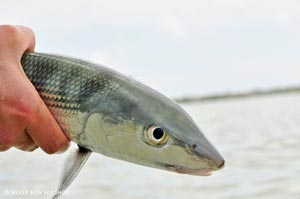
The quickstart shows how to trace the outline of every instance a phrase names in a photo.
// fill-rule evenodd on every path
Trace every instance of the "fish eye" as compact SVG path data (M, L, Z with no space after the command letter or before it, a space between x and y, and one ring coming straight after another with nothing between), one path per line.
M167 134L161 127L157 126L150 126L145 132L145 137L147 141L150 145L154 145L157 146L165 144L167 141L169 136Z

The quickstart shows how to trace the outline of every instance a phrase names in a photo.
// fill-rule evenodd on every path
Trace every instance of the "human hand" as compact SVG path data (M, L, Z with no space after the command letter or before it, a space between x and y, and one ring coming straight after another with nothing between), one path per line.
M18 26L0 25L0 151L8 150L11 146L26 151L32 151L39 147L43 149L47 153L52 154L67 148L69 141L58 125L48 109L31 83L27 78L22 68L20 61L22 56L25 51L33 51L35 46L35 39L34 34L29 28Z

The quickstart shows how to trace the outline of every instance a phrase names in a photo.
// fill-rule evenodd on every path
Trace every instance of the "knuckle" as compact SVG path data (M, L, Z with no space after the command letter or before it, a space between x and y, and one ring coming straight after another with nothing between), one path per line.
M33 32L31 28L23 26L7 25L0 25L0 30L1 28L3 32L5 32L13 37L13 36L17 36L18 38L18 36L24 34L22 33L26 33L33 34Z
M15 39L19 39L20 35L20 30L17 26L9 25L2 25L0 28L1 28L3 32L9 36L8 38L11 38L12 40Z
M26 123L31 123L36 119L37 115L37 113L39 109L36 104L29 100L19 100L19 102L15 104L14 109L15 115L19 121L23 121Z
M1 28L5 31L9 33L14 33L18 32L18 27L13 25L1 25L0 28Z
M34 39L35 37L33 32L30 28L22 26L6 25L1 25L0 28L2 37L5 38L5 42L6 42L8 46L19 49L19 48L23 48L23 45L27 45L25 41Z

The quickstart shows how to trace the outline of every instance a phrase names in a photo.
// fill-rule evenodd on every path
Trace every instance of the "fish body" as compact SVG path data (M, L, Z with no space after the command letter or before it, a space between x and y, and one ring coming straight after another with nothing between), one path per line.
M24 53L21 62L25 73L36 89L64 132L71 140L89 151L98 153L115 158L147 166L185 174L206 175L215 170L222 168L224 164L224 160L214 147L204 136L190 116L176 103L163 95L132 78L105 67L77 59L62 56L39 53Z

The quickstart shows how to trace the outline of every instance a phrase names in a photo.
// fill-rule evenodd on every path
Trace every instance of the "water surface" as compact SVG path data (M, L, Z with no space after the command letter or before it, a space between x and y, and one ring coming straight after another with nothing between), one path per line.
M183 175L152 169L113 159L94 153L81 173L62 198L69 199L79 198L100 199L212 199L300 199L300 94L290 94L288 95L279 95L222 101L184 104L184 108L189 112L199 125L204 133L220 151L226 160L226 166L223 170L216 172L211 177L200 177ZM0 198L28 199L49 198L56 187L61 167L66 154L49 156L38 150L32 153L27 153L12 149L0 154Z

